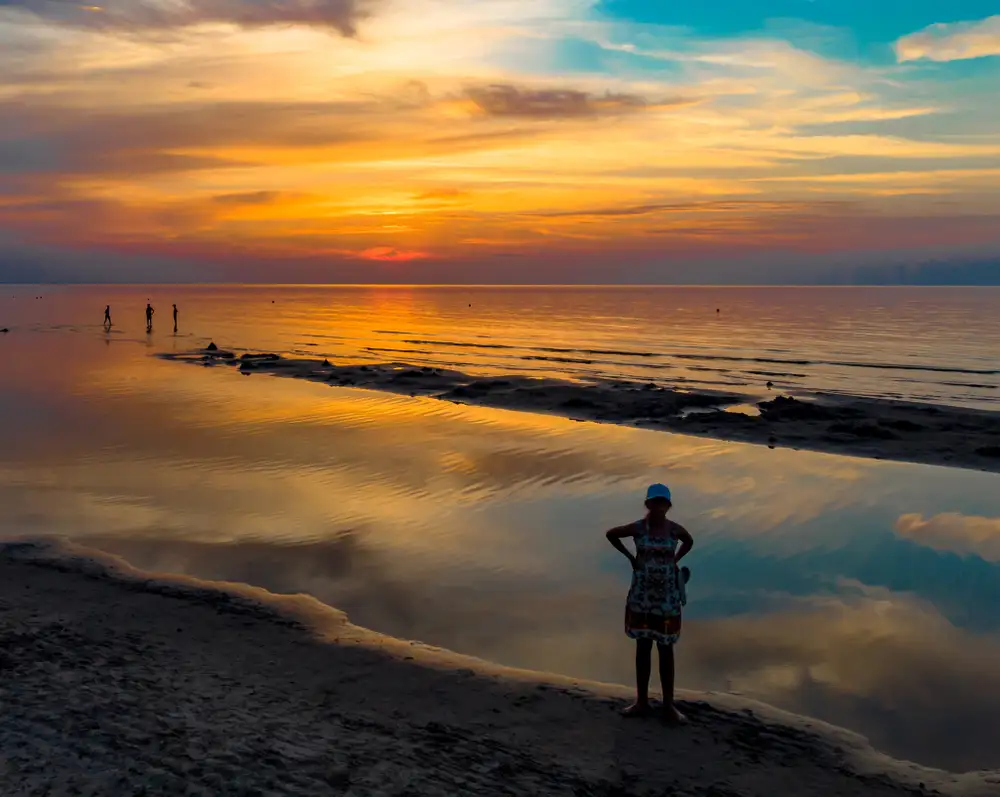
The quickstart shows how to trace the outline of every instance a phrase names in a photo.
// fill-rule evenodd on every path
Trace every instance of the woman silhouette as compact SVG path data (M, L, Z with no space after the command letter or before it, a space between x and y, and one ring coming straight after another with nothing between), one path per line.
M679 569L677 564L693 547L693 539L686 529L665 517L672 506L670 489L662 484L654 484L648 488L645 501L646 515L643 519L609 530L606 535L611 544L629 559L633 569L632 580L626 603L625 620L625 633L636 642L636 657L635 661L637 696L636 702L624 711L626 717L649 715L648 685L650 677L652 648L655 642L658 652L660 677L663 694L663 720L673 723L683 722L685 718L673 704L675 672L673 647L681 634L682 608L686 603L685 583L691 574L687 568ZM636 551L634 555L627 549L622 540L632 536Z

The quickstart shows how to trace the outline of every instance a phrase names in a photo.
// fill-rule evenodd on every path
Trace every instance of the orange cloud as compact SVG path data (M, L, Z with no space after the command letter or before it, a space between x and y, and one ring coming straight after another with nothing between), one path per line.
M948 551L964 556L975 555L987 561L1000 562L1000 518L972 516L951 512L936 515L926 519L920 514L907 514L900 517L896 524L896 532L903 537L937 550Z
M369 0L215 0L171 6L161 20L155 0L106 0L107 14L87 14L40 0L0 0L1 21L26 48L0 51L0 242L205 259L214 263L254 259L277 272L293 258L352 273L394 272L394 263L423 260L420 277L453 269L463 278L481 263L500 281L536 275L527 264L519 274L496 257L554 264L550 279L566 279L600 261L585 277L600 282L618 273L619 263L791 253L879 252L922 248L996 250L1000 187L996 180L1000 141L993 134L961 135L967 114L941 112L973 109L985 132L986 110L930 89L911 92L875 68L831 60L776 41L693 42L682 59L667 42L644 56L627 30L605 29L594 19L580 27L578 0L506 0L502 4L428 0L392 4ZM678 61L664 76L617 71L551 70L551 58L525 58L516 70L503 66L512 44L543 56L567 36L646 57ZM132 32L154 24L169 29L170 47ZM915 115L934 119L918 137L898 121ZM347 32L362 23L364 36L330 38L330 30ZM652 265L640 270L645 279L662 276ZM49 25L59 36L37 35Z
M428 258L430 254L426 252L407 250L400 250L393 247L385 246L378 246L366 249L358 253L358 256L364 259L387 262L404 262Z
M301 24L333 29L346 36L355 34L356 23L368 14L356 0L255 0L248 2L225 0L202 0L197 3L173 3L168 5L144 0L107 0L101 5L44 2L40 0L7 0L2 5L22 9L47 20L72 26L93 27L115 31L151 30L180 28L208 23L230 23L251 28L275 25ZM99 15L100 19L88 19L88 15Z

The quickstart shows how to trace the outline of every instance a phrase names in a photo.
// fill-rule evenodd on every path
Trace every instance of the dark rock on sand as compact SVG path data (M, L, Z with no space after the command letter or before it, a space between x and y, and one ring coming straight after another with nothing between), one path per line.
M884 440L892 440L899 439L897 435L890 430L874 424L868 423L834 423L827 430L832 433L853 435L857 437Z
M723 427L728 429L737 428L756 428L761 423L759 418L741 413L727 412L721 409L717 409L709 412L694 412L671 421L672 425L684 428L696 427Z
M765 401L758 404L762 416L765 420L772 421L794 420L799 421L831 421L845 417L831 408L817 403L798 400L791 397L779 396L770 401Z
M510 386L510 382L499 382L496 380L477 380L469 383L467 386L470 390L481 392L488 392L500 386Z
M515 383L509 380L496 379L490 380L478 380L470 383L469 387L479 390L499 390L513 388Z
M878 423L883 426L899 431L910 432L917 432L923 430L925 425L904 419L895 420L889 419L879 419Z
M562 408L571 410L574 409L593 409L598 407L597 403L585 398L570 398L560 404Z
M210 342L206 348L206 351L211 351L213 352L218 350L217 346L214 342Z
M276 361L280 359L280 355L273 353L245 353L239 358L243 361Z

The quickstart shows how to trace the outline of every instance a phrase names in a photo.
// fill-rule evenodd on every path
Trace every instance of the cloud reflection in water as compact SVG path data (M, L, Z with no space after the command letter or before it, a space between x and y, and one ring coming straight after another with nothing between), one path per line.
M0 418L0 496L5 534L57 533L124 556L138 566L256 584L278 592L308 592L346 612L358 624L507 663L623 682L632 679L629 645L620 628L628 575L625 562L604 543L603 529L638 517L642 489L654 476L669 481L678 496L677 517L696 534L689 613L680 650L682 686L740 691L859 730L889 753L951 768L998 766L992 738L1000 711L1000 563L992 553L989 520L1000 516L996 475L875 462L745 446L526 414L468 407L178 366L142 356L138 349L53 334L10 347Z

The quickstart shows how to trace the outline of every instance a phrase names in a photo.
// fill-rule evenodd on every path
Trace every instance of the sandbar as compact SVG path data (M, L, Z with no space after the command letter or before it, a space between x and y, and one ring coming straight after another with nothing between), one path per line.
M505 409L556 414L576 420L621 424L677 433L786 448L803 449L854 456L1000 472L1000 413L966 408L883 399L818 394L806 397L778 395L763 402L735 392L679 389L668 385L621 380L570 381L521 375L477 376L451 369L398 363L331 364L328 360L286 357L275 353L234 353L213 347L159 355L164 359L210 366L230 366L245 375L264 374L310 380L338 387L362 388Z

